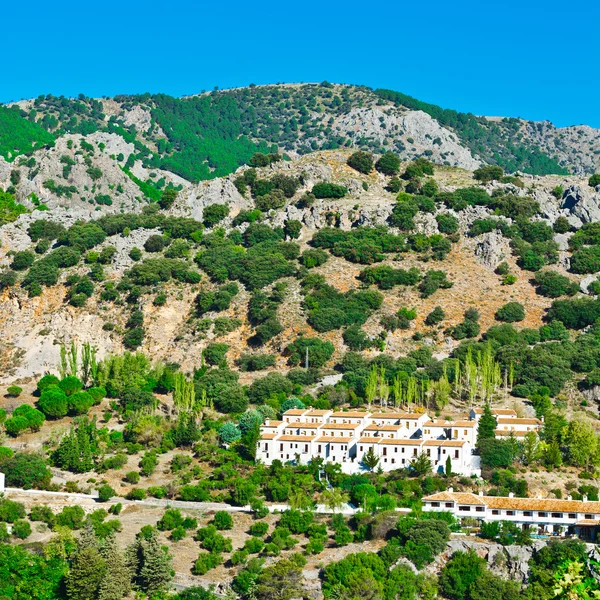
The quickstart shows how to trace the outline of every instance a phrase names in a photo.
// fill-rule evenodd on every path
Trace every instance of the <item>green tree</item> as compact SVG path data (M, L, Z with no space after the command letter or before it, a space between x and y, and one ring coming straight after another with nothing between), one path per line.
M150 596L162 593L167 590L173 576L172 560L167 548L160 544L156 530L152 528L147 535L139 535L128 551L129 561L134 573L134 581L138 587Z
M368 450L365 454L363 458L363 463L371 472L375 469L379 463L379 459L376 455L372 446Z
M500 180L504 176L504 172L501 166L493 165L487 165L476 169L473 173L473 177L478 181L485 183L496 180Z
M398 173L400 166L400 161L399 157L395 154L391 152L386 152L379 158L375 165L376 170L386 175L391 176L395 175Z
M497 420L491 411L490 403L486 403L484 406L483 413L478 422L478 434L477 445L479 446L482 440L495 438L495 432L497 428Z
M590 422L580 418L570 421L566 431L565 440L567 459L570 464L577 467L587 467L591 464L596 464L598 453L598 439L594 428Z
M420 476L424 476L430 474L432 470L432 466L431 462L429 458L425 452L421 452L410 464L410 466L416 475Z
M515 322L523 321L525 317L525 310L522 304L515 302L509 302L501 307L497 312L495 316L497 320L510 323Z
M469 600L470 596L470 587L486 570L486 565L484 559L480 558L474 550L466 552L455 552L443 568L439 578L440 590L445 597L451 600Z
M354 169L364 174L368 174L372 171L373 167L373 158L372 154L367 152L361 151L357 151L350 155L347 161L347 164Z
M65 579L65 584L68 598L74 600L95 600L98 596L98 590L106 572L106 564L100 552L97 540L90 521L79 539L74 555L71 560L70 569Z
M294 561L287 559L283 559L271 566L264 569L259 575L256 582L255 592L257 600L292 600L290 599L301 597L303 592L301 584L302 572L301 567Z
M102 549L102 553L106 570L98 590L98 600L121 600L129 595L131 588L132 573L126 562L124 555L117 546L115 536L111 535L105 541Z
M162 209L167 209L171 207L174 203L178 195L178 191L172 188L167 188L162 192L161 197L158 203Z

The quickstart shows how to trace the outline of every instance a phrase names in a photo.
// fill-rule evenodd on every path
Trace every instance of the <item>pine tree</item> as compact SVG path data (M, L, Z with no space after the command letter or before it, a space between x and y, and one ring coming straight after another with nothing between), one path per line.
M136 540L137 548L137 580L140 588L150 596L164 591L167 587L173 576L172 567L172 560L167 550L160 544L156 530L153 529L147 537L140 537Z
M91 524L88 524L82 533L75 552L72 558L69 572L65 579L67 597L71 600L97 600L99 586L105 575L106 567L105 561L100 552Z
M446 459L445 468L445 473L446 477L451 477L452 475L452 463L450 455L448 455Z
M98 600L121 600L127 596L131 590L131 584L132 574L126 563L124 555L117 546L115 536L111 535L106 541L102 550L102 554L104 558L106 566L106 573L100 585L98 595Z
M365 395L367 402L370 407L377 393L378 381L378 372L376 366L373 366L370 371L366 384L365 391Z
M370 447L368 451L365 454L363 458L363 464L372 472L377 466L379 462L379 458L375 454L373 447Z

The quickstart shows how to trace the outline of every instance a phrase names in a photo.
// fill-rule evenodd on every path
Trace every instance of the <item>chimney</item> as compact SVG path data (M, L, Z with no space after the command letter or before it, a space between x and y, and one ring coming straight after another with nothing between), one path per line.
M588 501L588 498L585 494L582 498L582 500L584 503Z
M509 496L507 497L512 498L514 497L514 493L513 492L509 492Z
M542 492L538 492L537 497L537 499L543 499L543 497Z
M570 501L572 500L572 496L570 495L569 494L567 499Z
M447 491L450 493L453 493L454 489L453 491L453 487L449 487Z
M483 491L479 491L479 494L477 494L481 497L483 497L484 493L483 495Z

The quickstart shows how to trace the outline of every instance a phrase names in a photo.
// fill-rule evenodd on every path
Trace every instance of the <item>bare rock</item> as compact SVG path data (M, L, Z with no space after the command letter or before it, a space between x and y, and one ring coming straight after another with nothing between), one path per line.
M477 236L475 243L474 253L480 263L491 270L495 269L498 265L510 255L510 250L508 242L500 232L494 231Z
M582 223L596 222L600 220L600 196L597 192L591 193L584 189L579 185L570 185L564 193L561 203L561 208L566 209L571 216L575 217Z

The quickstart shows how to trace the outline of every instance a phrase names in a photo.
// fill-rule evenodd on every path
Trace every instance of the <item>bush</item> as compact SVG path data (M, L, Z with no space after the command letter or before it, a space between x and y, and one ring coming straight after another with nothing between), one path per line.
M291 366L296 366L304 363L308 351L310 367L319 368L325 365L331 358L335 349L331 342L325 342L317 338L311 338L299 337L294 342L287 346L286 352L289 356L288 361Z
M15 523L17 520L22 519L26 516L26 512L24 504L6 499L7 498L0 498L0 521L11 523Z
M375 165L376 170L386 175L392 176L397 174L399 170L400 166L400 160L398 156L391 152L386 152L379 158Z
M453 283L447 280L445 271L437 270L429 270L423 278L418 288L422 298L426 298L430 296L439 289L447 289L452 287Z
M41 395L37 403L38 408L48 417L53 418L61 418L67 415L68 409L68 402L67 397L63 390L56 385L52 385L48 387L44 386L45 390Z
M214 518L214 524L217 530L229 530L233 528L233 519L230 513L223 511L216 511Z
M192 570L192 573L199 576L204 575L210 570L222 564L223 560L222 555L213 553L207 552L205 553L201 553L196 561Z
M98 488L98 497L100 502L106 502L116 495L115 491L109 484L104 484Z
M13 524L12 529L12 535L20 539L25 539L31 535L32 531L31 526L29 522L25 520L18 520Z
M577 294L579 287L576 282L571 282L568 278L555 271L549 270L536 273L534 280L537 287L537 292L545 297L556 298L565 295L571 296Z
M221 441L225 444L229 444L233 443L237 441L241 438L241 432L238 426L233 423L224 423L219 430L219 434Z
M149 237L144 244L144 249L148 252L155 253L160 252L164 249L165 245L165 241L162 235L154 234Z
M429 326L437 325L444 320L446 316L444 310L440 306L436 306L427 316L425 320L425 324Z
M322 250L317 248L318 249L311 249L305 250L302 254L300 258L300 262L307 268L312 268L317 267L325 263L328 259L328 254Z
M7 396L10 397L15 398L19 397L23 390L21 387L14 385L7 387Z
M61 390L68 396L70 396L82 390L84 384L77 377L71 376L67 376L61 380L58 384Z
M26 489L37 488L45 488L50 483L51 477L51 473L42 457L36 454L17 452L11 456L4 456L0 455L0 471L6 475L6 486L18 487Z
M263 404L269 397L281 393L287 396L292 392L293 384L285 377L278 373L270 373L264 377L253 382L248 389L248 397L251 402L255 404Z
M595 187L599 185L600 185L600 174L596 173L589 178L588 183L591 187Z
M346 187L336 184L324 182L321 182L314 185L312 189L312 193L317 199L336 198L341 198L346 195L348 191Z
M443 213L436 216L436 219L440 233L447 234L455 234L458 230L458 220L452 215L445 213Z
M240 370L244 372L264 370L269 367L275 366L276 362L274 355L266 354L242 354L240 358L235 361Z
M10 268L16 271L21 271L27 269L32 266L35 260L35 253L28 250L14 252L11 264L10 263Z
M373 156L371 153L362 151L355 151L347 160L347 164L354 169L364 174L368 174L372 171L373 167Z
M219 365L225 360L225 356L229 348L229 345L224 343L212 343L207 345L203 352L203 357L207 364L212 365Z
M496 313L495 317L497 320L509 323L523 321L525 317L525 310L522 304L515 302L509 302L500 308Z
M203 209L203 223L207 228L211 228L221 221L229 215L229 206L222 204L212 204Z
M125 479L128 483L135 484L139 483L140 479L140 474L136 471L130 471L125 475Z
M494 165L487 165L476 169L473 173L473 178L484 183L496 180L501 180L504 176L504 172L501 166Z
M259 537L264 536L267 532L269 527L267 523L263 521L259 521L252 524L250 528L250 535Z

